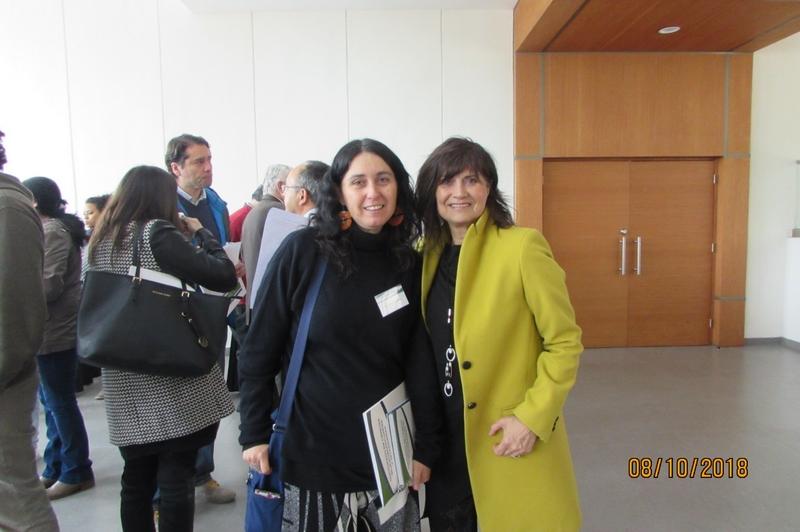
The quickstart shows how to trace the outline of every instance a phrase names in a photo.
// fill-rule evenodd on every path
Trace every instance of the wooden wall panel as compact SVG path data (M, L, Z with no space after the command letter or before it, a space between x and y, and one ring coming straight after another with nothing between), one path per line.
M716 256L714 272L714 297L744 297L747 248L748 203L749 185L749 158L731 159L720 159L718 166L718 174L716 214Z
M746 279L747 235L749 180L749 158L723 158L718 161L718 172L717 197L715 219L716 232L715 236L716 250L714 261L713 287L714 307L714 326L712 332L712 342L719 346L736 346L744 344L744 314Z
M729 55L728 101L727 118L727 143L726 150L727 154L750 154L750 128L753 54Z
M731 347L744 345L744 323L745 301L724 301L714 300L714 324L712 330L712 344L721 347Z
M541 154L541 64L542 58L541 54L518 53L515 56L515 155L535 156Z
M517 225L539 229L542 230L542 186L543 182L542 173L542 159L516 159L515 164L515 187L514 200L515 220Z
M725 56L713 54L548 54L545 58L545 157L560 157L714 156L723 154Z

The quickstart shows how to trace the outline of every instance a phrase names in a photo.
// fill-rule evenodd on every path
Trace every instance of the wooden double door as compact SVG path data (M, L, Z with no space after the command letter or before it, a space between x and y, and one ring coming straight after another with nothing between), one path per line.
M568 286L579 324L584 332L584 344L589 347L621 346L705 345L710 343L710 328L713 252L714 160L624 161L545 161L543 169L543 231L551 245L556 259L566 271Z

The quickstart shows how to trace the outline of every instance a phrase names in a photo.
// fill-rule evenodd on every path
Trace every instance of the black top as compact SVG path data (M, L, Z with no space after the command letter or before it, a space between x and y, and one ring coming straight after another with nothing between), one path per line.
M346 280L334 265L329 263L312 316L304 361L283 447L284 481L308 489L334 492L370 490L376 488L361 414L405 379L417 429L414 454L416 460L431 466L438 454L440 411L429 341L421 319L420 302L420 264L400 273L390 253L386 234L370 235L352 227L354 273ZM240 442L244 448L268 442L271 431L270 413L278 406L273 403L274 376L287 365L306 293L320 252L314 238L314 228L306 228L287 237L270 262L256 299L249 332L239 356L241 430ZM400 285L409 304L382 317L375 296Z
M204 228L210 231L216 240L220 241L219 229L216 222L211 208L207 198L200 200L196 206L189 200L178 194L178 199L185 212L186 216L197 218L201 223Z
M438 392L444 399L444 426L445 436L441 455L433 470L428 489L432 514L444 511L472 494L466 460L463 412L464 408L458 361L453 336L453 312L458 260L461 247L448 245L443 251L427 300L426 316L434 353L435 365L439 383ZM450 353L450 367L448 368L448 348L454 349Z
M211 290L225 292L236 286L235 268L212 232L205 226L195 233L193 239L197 245L188 245L185 237L173 224L165 220L159 220L154 223L151 233L150 244L153 255L161 270L188 282L199 284Z

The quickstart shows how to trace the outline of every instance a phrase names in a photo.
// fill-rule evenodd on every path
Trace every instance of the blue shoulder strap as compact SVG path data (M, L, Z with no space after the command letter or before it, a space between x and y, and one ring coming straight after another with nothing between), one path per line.
M303 361L312 314L327 266L327 260L320 257L313 277L306 295L294 343L289 366L283 390L281 395L281 399L273 430L280 432L285 431L291 411L299 378L300 371Z

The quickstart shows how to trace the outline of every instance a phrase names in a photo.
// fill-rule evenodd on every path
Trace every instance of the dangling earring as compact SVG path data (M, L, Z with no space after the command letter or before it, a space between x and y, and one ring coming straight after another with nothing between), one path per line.
M343 231L347 231L351 227L352 223L352 216L345 206L339 213L340 225L340 229Z
M404 214L400 208L398 208L394 215L389 219L388 224L393 227L396 227L402 224L404 220Z

